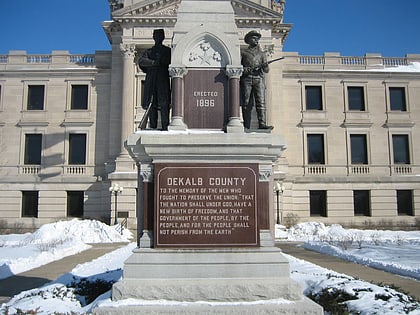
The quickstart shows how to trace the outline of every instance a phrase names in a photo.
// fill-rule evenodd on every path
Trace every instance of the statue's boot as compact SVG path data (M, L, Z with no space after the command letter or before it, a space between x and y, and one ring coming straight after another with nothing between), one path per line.
M266 124L266 114L265 110L257 110L258 119L259 123L259 129L271 130L275 128Z

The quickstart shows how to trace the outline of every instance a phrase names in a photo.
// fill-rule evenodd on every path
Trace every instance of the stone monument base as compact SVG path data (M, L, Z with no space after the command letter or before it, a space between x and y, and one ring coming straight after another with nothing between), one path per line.
M113 303L96 309L94 314L235 314L323 314L322 307L303 296L301 287L290 278L289 263L278 248L272 247L261 247L258 248L175 249L152 249L137 248L132 255L125 263L123 280L113 285L112 294ZM122 304L118 307L118 302L128 299L136 299L135 305Z
M306 298L299 301L287 301L275 303L275 302L262 304L235 304L225 305L205 304L205 303L193 305L192 304L184 305L171 304L150 306L151 305L138 306L133 305L114 308L116 307L103 307L93 314L104 315L109 315L113 314L124 315L142 314L175 315L210 315L214 314L221 315L234 315L238 314L243 315L266 315L270 314L275 315L296 315L300 314L311 315L319 315L323 314L321 307L317 305L315 306Z

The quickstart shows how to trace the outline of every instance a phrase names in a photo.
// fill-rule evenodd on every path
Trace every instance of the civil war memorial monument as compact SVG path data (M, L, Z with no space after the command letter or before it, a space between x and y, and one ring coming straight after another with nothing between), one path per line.
M305 297L300 286L291 279L288 261L274 244L273 235L274 220L272 213L273 166L287 146L281 136L271 133L272 126L267 125L263 100L254 97L254 105L258 105L258 128L244 128L241 116L241 78L246 70L255 76L251 81L257 81L261 69L247 69L241 59L241 43L246 35L238 32L231 1L210 1L182 0L177 9L177 19L171 39L171 59L167 70L171 81L171 118L168 126L163 126L164 131L146 128L128 136L125 146L138 168L137 188L138 192L138 246L124 265L123 278L113 286L112 300L116 302L132 298L145 303L115 307L101 307L95 311L99 314L322 314L322 308ZM249 29L249 34L259 39L259 33ZM265 91L260 89L250 92L251 96ZM162 35L165 29L153 33ZM153 107L153 96L149 101Z

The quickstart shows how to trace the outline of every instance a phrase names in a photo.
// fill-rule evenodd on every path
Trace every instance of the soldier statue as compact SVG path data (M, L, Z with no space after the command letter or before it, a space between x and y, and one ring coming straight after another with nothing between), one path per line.
M241 63L243 66L243 73L241 77L241 87L242 111L245 128L249 129L251 124L251 116L253 104L255 103L259 126L259 129L273 130L273 126L266 125L266 107L265 92L266 88L265 83L265 73L269 73L269 70L266 53L259 47L259 39L261 38L261 34L253 30L246 34L244 40L249 46L241 54Z
M149 109L149 121L151 129L157 129L158 111L159 109L161 113L161 118L162 130L167 130L169 123L170 101L171 97L170 90L170 83L168 67L171 61L171 49L163 44L165 36L163 29L155 29L153 33L153 38L156 44L151 48L146 50L142 56L138 60L139 67L146 73L142 104L143 109Z

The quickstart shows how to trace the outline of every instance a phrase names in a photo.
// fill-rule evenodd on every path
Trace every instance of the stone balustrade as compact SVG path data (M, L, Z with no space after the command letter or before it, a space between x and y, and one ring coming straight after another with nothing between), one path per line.
M294 52L284 52L282 56L286 57L282 63L287 67L288 66L292 67L296 70L296 66L301 67L310 67L316 69L341 69L370 70L381 69L389 67L406 66L415 62L420 62L420 54L408 54L404 57L384 57L379 54L373 54L369 53L364 56L341 56L340 53L325 53L321 56L314 56L300 55Z
M283 62L286 65L321 66L324 68L340 66L340 67L360 69L371 69L388 67L405 66L415 62L420 62L420 54L408 54L403 57L384 57L379 54L368 53L363 56L341 56L340 53L332 52L327 52L320 56L314 56L300 55L296 52L284 52L283 55L285 58ZM6 55L0 55L0 64L44 64L65 63L84 66L97 64L99 59L103 59L107 52L101 52L93 54L71 54L67 51L54 51L50 54L28 54L24 51L11 51Z
M102 66L106 65L110 66L111 60L111 51L98 51L94 54L71 54L67 51L54 51L50 54L29 54L23 50L14 50L9 52L9 54L4 54L0 55L0 67L5 67L10 66L29 65L27 64L38 65L66 65L86 67L89 66Z

